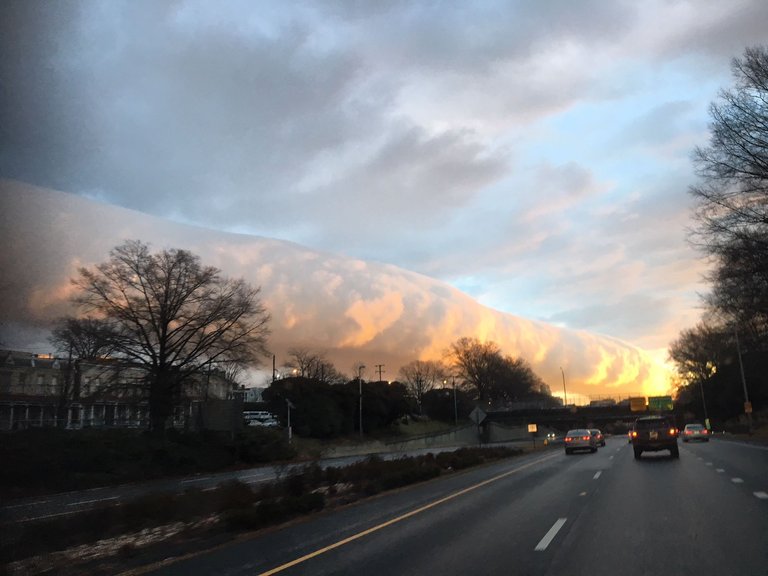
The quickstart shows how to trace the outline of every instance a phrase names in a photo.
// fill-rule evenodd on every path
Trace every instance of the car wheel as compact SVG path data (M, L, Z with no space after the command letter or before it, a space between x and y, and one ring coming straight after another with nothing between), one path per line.
M642 450L635 448L634 451L634 457L635 459L639 459L641 458Z
M675 448L670 449L671 456L674 458L679 458L679 450L677 446L673 447Z

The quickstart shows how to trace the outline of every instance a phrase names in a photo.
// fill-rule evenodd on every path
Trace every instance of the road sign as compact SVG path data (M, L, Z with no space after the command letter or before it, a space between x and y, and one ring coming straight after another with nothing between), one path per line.
M535 424L528 424L528 432L531 433L536 433L537 431L537 424L533 423Z
M745 414L751 414L753 411L751 402L745 402L744 404L744 408Z
M483 422L486 417L486 413L481 409L479 407L475 407L472 411L469 416L472 421L477 425Z
M655 396L648 398L648 409L652 411L669 411L673 410L673 402L671 396Z
M646 401L645 397L630 397L629 399L631 412L644 412L646 409Z

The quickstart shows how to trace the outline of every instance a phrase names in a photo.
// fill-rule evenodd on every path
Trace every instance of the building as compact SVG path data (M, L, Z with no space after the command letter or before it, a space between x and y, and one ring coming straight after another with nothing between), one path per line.
M87 427L122 427L145 428L149 425L148 389L145 369L110 358L69 361L54 356L4 350L0 352L0 431L15 430L33 427L58 426L73 429ZM201 405L208 401L232 400L236 395L240 406L242 401L231 382L227 381L223 372L214 369L189 379L181 386L174 403L173 426L178 427L196 427Z

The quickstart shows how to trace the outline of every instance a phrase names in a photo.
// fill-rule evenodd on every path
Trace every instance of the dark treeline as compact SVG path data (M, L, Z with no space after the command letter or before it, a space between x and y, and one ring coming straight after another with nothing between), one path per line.
M433 419L451 423L465 420L477 404L486 409L499 409L520 401L538 401L546 405L555 405L559 402L551 396L549 389L524 360L504 355L496 344L466 337L458 340L446 351L446 361L413 361L400 368L400 380L392 382L345 379L323 355L304 348L289 351L290 359L285 366L293 376L275 380L263 393L267 409L279 417L283 425L287 424L289 402L291 407L291 424L297 435L324 439L360 433L360 400L362 391L362 428L366 434L388 429L398 420L410 416Z

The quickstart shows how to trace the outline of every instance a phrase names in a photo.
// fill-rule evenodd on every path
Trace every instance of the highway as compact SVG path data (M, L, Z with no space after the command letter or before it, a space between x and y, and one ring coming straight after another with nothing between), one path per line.
M598 453L566 456L561 449L538 452L389 493L274 530L268 530L174 562L131 573L173 575L425 575L546 575L550 576L649 575L768 575L768 448L721 440L698 444L680 442L680 460L670 458L667 452L647 453L637 462L625 438L610 438Z

